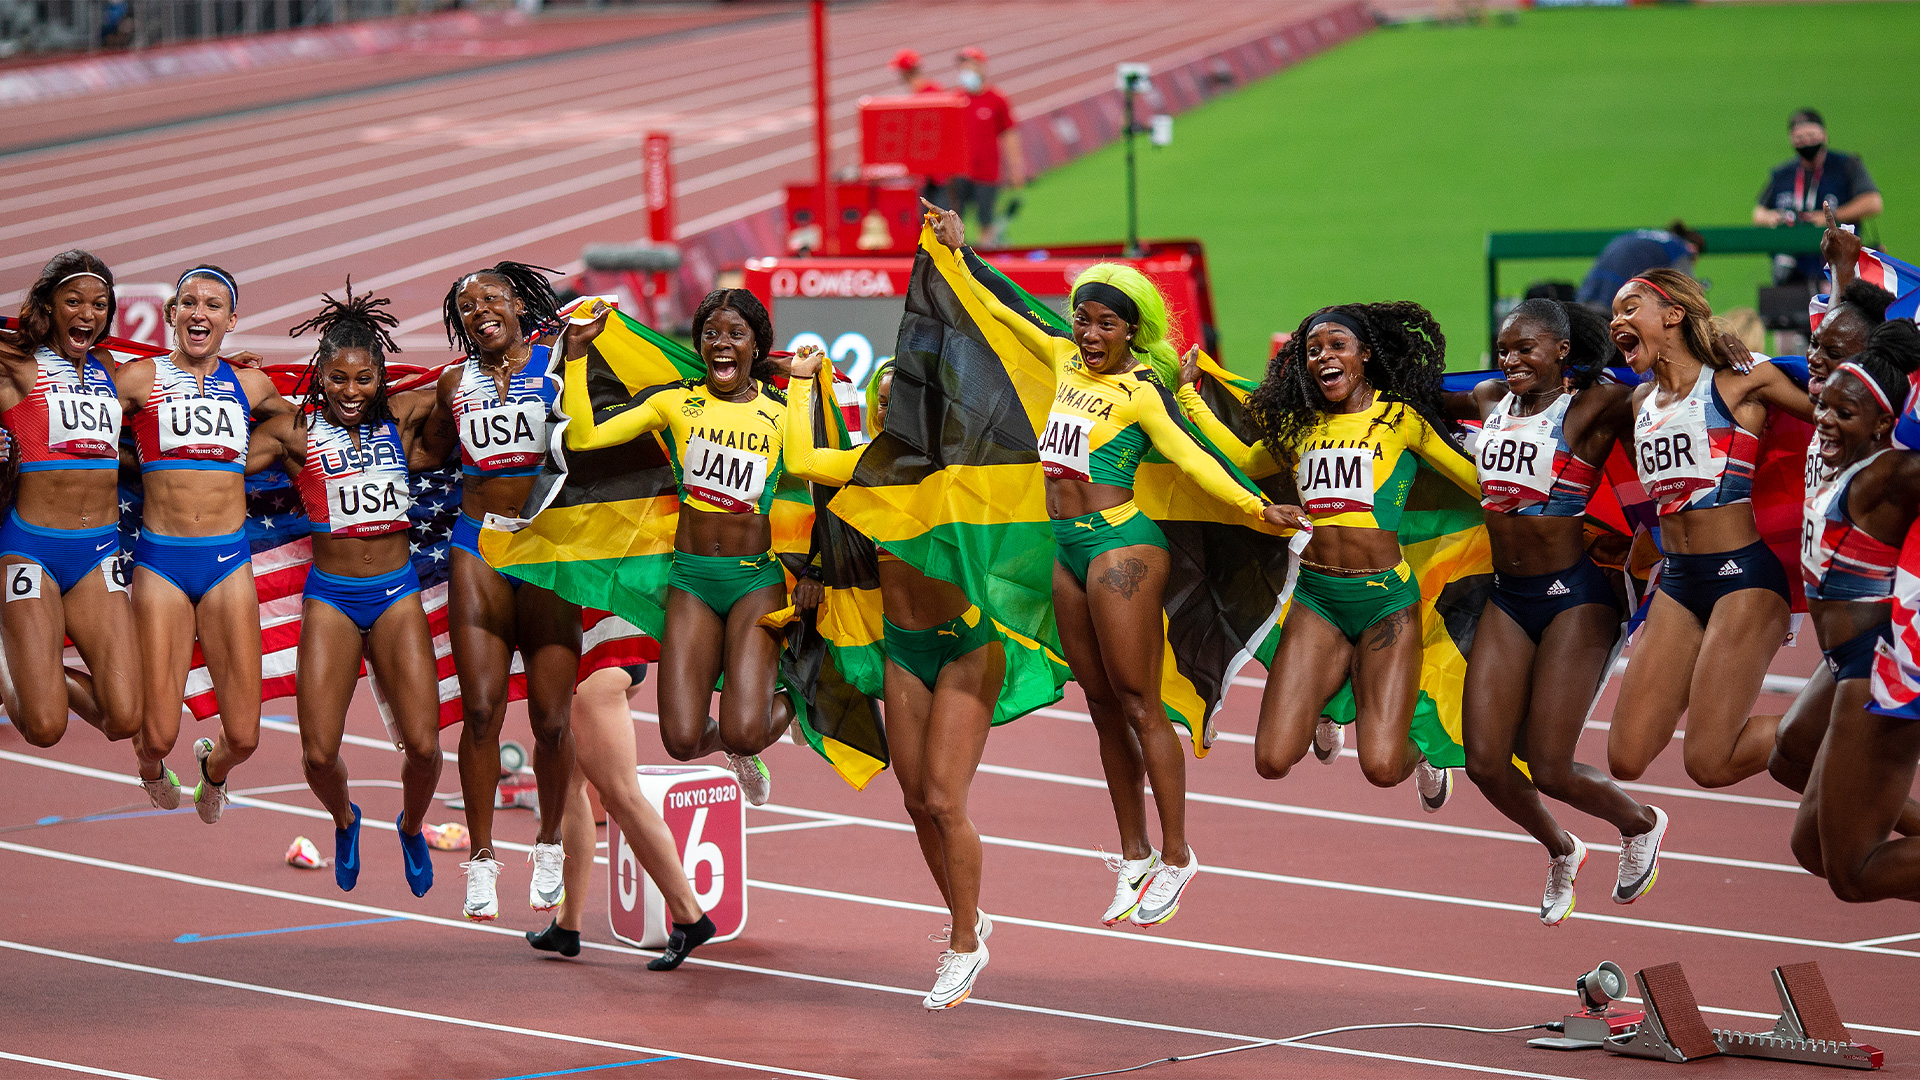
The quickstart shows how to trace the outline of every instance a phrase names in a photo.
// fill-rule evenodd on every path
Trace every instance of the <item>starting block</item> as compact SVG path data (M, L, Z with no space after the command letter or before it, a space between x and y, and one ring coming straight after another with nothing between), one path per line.
M744 930L747 912L744 800L737 781L729 770L708 766L641 766L637 767L640 790L665 821L698 902L716 925L715 943L733 940ZM608 908L611 933L618 939L639 948L658 949L668 943L672 921L663 896L629 850L615 821L608 819L609 881Z
M1615 1054L1675 1062L1684 1062L1721 1053L1721 1049L1701 1016L1695 997L1680 965L1671 963L1636 972L1645 1014L1641 1024L1632 1032L1609 1038L1602 1043L1604 1049Z
M1817 963L1810 961L1775 968L1771 975L1783 1011L1770 1032L1744 1032L1716 1029L1712 1032L1722 1052L1728 1055L1801 1062L1859 1069L1880 1069L1883 1064L1883 1051L1868 1045L1855 1043L1839 1016Z

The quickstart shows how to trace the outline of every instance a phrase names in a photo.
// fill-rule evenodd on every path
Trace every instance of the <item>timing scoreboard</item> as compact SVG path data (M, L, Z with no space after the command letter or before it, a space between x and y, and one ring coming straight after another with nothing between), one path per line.
M850 392L863 391L877 362L894 354L913 265L911 256L758 258L745 264L742 284L770 308L779 348L791 351L807 344L822 349L852 382L843 385ZM1073 279L1095 262L1110 261L1135 266L1156 283L1168 302L1174 336L1182 346L1211 340L1212 309L1203 250L1197 240L1153 243L1141 258L1125 258L1100 247L1018 250L985 254L984 258L1018 285L1065 315Z

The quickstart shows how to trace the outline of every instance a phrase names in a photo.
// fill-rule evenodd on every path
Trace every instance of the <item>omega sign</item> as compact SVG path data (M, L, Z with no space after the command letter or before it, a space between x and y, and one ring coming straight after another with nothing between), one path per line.
M779 268L770 275L771 290L775 297L843 297L852 298L888 297L899 295L890 271L870 269L803 269Z

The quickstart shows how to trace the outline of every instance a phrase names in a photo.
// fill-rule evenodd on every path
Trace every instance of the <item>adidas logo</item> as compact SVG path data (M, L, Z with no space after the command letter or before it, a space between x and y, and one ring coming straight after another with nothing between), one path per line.
M1718 572L1718 576L1727 577L1734 577L1741 576L1743 572L1736 562L1730 559L1722 565Z
M1560 596L1569 595L1571 590L1564 585L1560 580L1556 579L1551 585L1546 592L1546 596Z

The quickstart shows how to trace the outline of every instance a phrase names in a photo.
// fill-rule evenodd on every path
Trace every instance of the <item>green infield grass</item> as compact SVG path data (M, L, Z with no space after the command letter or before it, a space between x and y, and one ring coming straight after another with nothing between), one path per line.
M1208 247L1225 361L1244 373L1261 369L1273 331L1293 329L1309 310L1336 301L1414 299L1431 307L1448 333L1450 367L1477 367L1486 351L1483 239L1488 231L1658 227L1677 216L1694 225L1745 225L1769 170L1790 155L1785 120L1799 106L1823 111L1834 148L1860 154L1885 196L1889 213L1869 225L1868 239L1914 262L1920 235L1920 7L1910 3L1713 5L1531 11L1470 26L1386 27L1178 117L1173 145L1156 149L1139 139L1140 218L1143 237L1199 237ZM1006 239L1022 245L1111 239L1124 235L1123 153L1117 143L1035 180ZM1764 256L1709 256L1697 266L1719 310L1751 306L1768 269ZM1505 263L1501 283L1512 293L1543 277L1579 281L1584 261Z

